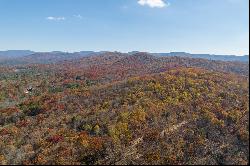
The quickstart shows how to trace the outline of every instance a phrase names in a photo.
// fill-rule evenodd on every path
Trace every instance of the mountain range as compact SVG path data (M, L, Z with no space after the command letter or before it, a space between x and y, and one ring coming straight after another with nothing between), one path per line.
M73 52L73 53L57 51L47 52L36 52L28 50L9 50L7 51L0 51L0 65L13 65L28 64L33 63L31 64L37 63L41 64L54 63L67 60L71 60L80 58L88 56L99 55L109 51L102 51L98 52L92 51L87 51ZM168 53L147 53L158 57L175 57L173 56L179 57L198 58L211 60L228 61L237 61L242 62L249 63L249 55L240 56L230 55L223 55L201 54L194 54L183 52L172 52ZM123 53L126 54L131 55L136 53L140 53L137 51L132 51L134 52Z

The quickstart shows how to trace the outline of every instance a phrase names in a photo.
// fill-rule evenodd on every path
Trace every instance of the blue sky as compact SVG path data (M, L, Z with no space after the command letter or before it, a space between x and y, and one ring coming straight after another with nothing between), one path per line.
M158 52L183 51L193 53L232 54L241 55L248 54L249 50L249 0L0 0L0 50L21 49L28 49L36 51L52 51L56 50L73 52L71 51L90 50L98 51L103 50L127 52L136 50L141 51Z

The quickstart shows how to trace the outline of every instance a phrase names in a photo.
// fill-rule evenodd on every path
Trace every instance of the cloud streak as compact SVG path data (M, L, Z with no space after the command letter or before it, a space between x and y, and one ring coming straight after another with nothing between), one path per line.
M56 17L50 16L45 18L48 20L53 21L63 21L67 19L64 17Z
M170 3L163 0L138 0L138 4L142 6L148 6L152 8L162 8L167 7L171 4Z
M79 19L83 19L82 15L78 14L79 15L74 15L75 18Z

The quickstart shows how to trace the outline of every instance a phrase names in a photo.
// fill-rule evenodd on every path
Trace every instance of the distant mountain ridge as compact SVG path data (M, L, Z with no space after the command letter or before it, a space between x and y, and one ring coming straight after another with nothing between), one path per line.
M33 64L43 64L56 63L61 61L77 59L90 55L94 54L98 54L92 51L84 51L71 53L67 52L56 51L48 52L42 52L22 51L2 51L2 53L0 53L0 65L14 65Z
M84 51L74 52L72 53L59 51L45 52L36 52L28 50L10 50L6 51L0 51L0 65L14 65L23 64L36 63L40 64L55 63L67 60L79 59L80 58L88 56L98 56L106 53L110 53L112 52L104 51L97 52L93 51ZM178 57L197 58L220 61L236 61L240 62L249 63L249 55L242 56L228 55L224 55L202 54L194 54L183 52L158 53L149 53L145 52L145 53L159 57ZM143 52L135 51L134 51L126 53L121 53L124 54L131 55L135 55ZM116 51L112 53L120 53Z
M102 78L105 74L109 79L109 77L120 78L118 77L124 78L126 72L128 76L135 75L139 75L157 73L162 72L178 67L192 67L203 68L207 70L215 71L236 73L242 75L248 75L249 68L249 64L247 63L228 61L213 61L201 58L180 57L176 56L164 56L160 57L144 52L139 52L132 54L128 54L116 52L107 52L102 54L85 57L68 61L60 62L57 64L61 67L68 66L64 68L70 68L73 70L80 71L87 70L91 73L98 73ZM124 73L120 75L119 73ZM107 75L104 73L108 73Z
M210 60L214 60L229 61L236 61L245 62L249 62L249 55L240 56L232 55L222 55L206 54L192 54L184 52L171 52L169 53L152 53L153 55L160 56L177 56L182 57L197 58L201 58Z
M14 58L24 56L30 55L35 53L34 51L26 50L9 50L5 51L0 51L0 57L3 56L1 57L10 58Z

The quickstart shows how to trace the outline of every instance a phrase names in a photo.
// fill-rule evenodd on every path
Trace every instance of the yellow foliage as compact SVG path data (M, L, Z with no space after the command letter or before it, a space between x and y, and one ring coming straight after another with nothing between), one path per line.
M93 131L96 132L94 133L98 135L100 133L100 129L99 125L96 125L93 129Z
M0 155L0 164L2 165L6 165L7 163L4 155Z
M148 85L149 90L152 90L158 93L163 92L164 88L161 84L157 82L157 83L150 82Z
M135 110L134 111L131 115L131 120L136 124L140 124L146 121L146 115L147 115L143 108L140 106Z
M123 140L127 142L129 142L129 141L131 138L131 133L128 126L128 123L120 122L119 122L114 126L113 126L109 129L109 133L111 137L112 137L115 142L118 142Z

